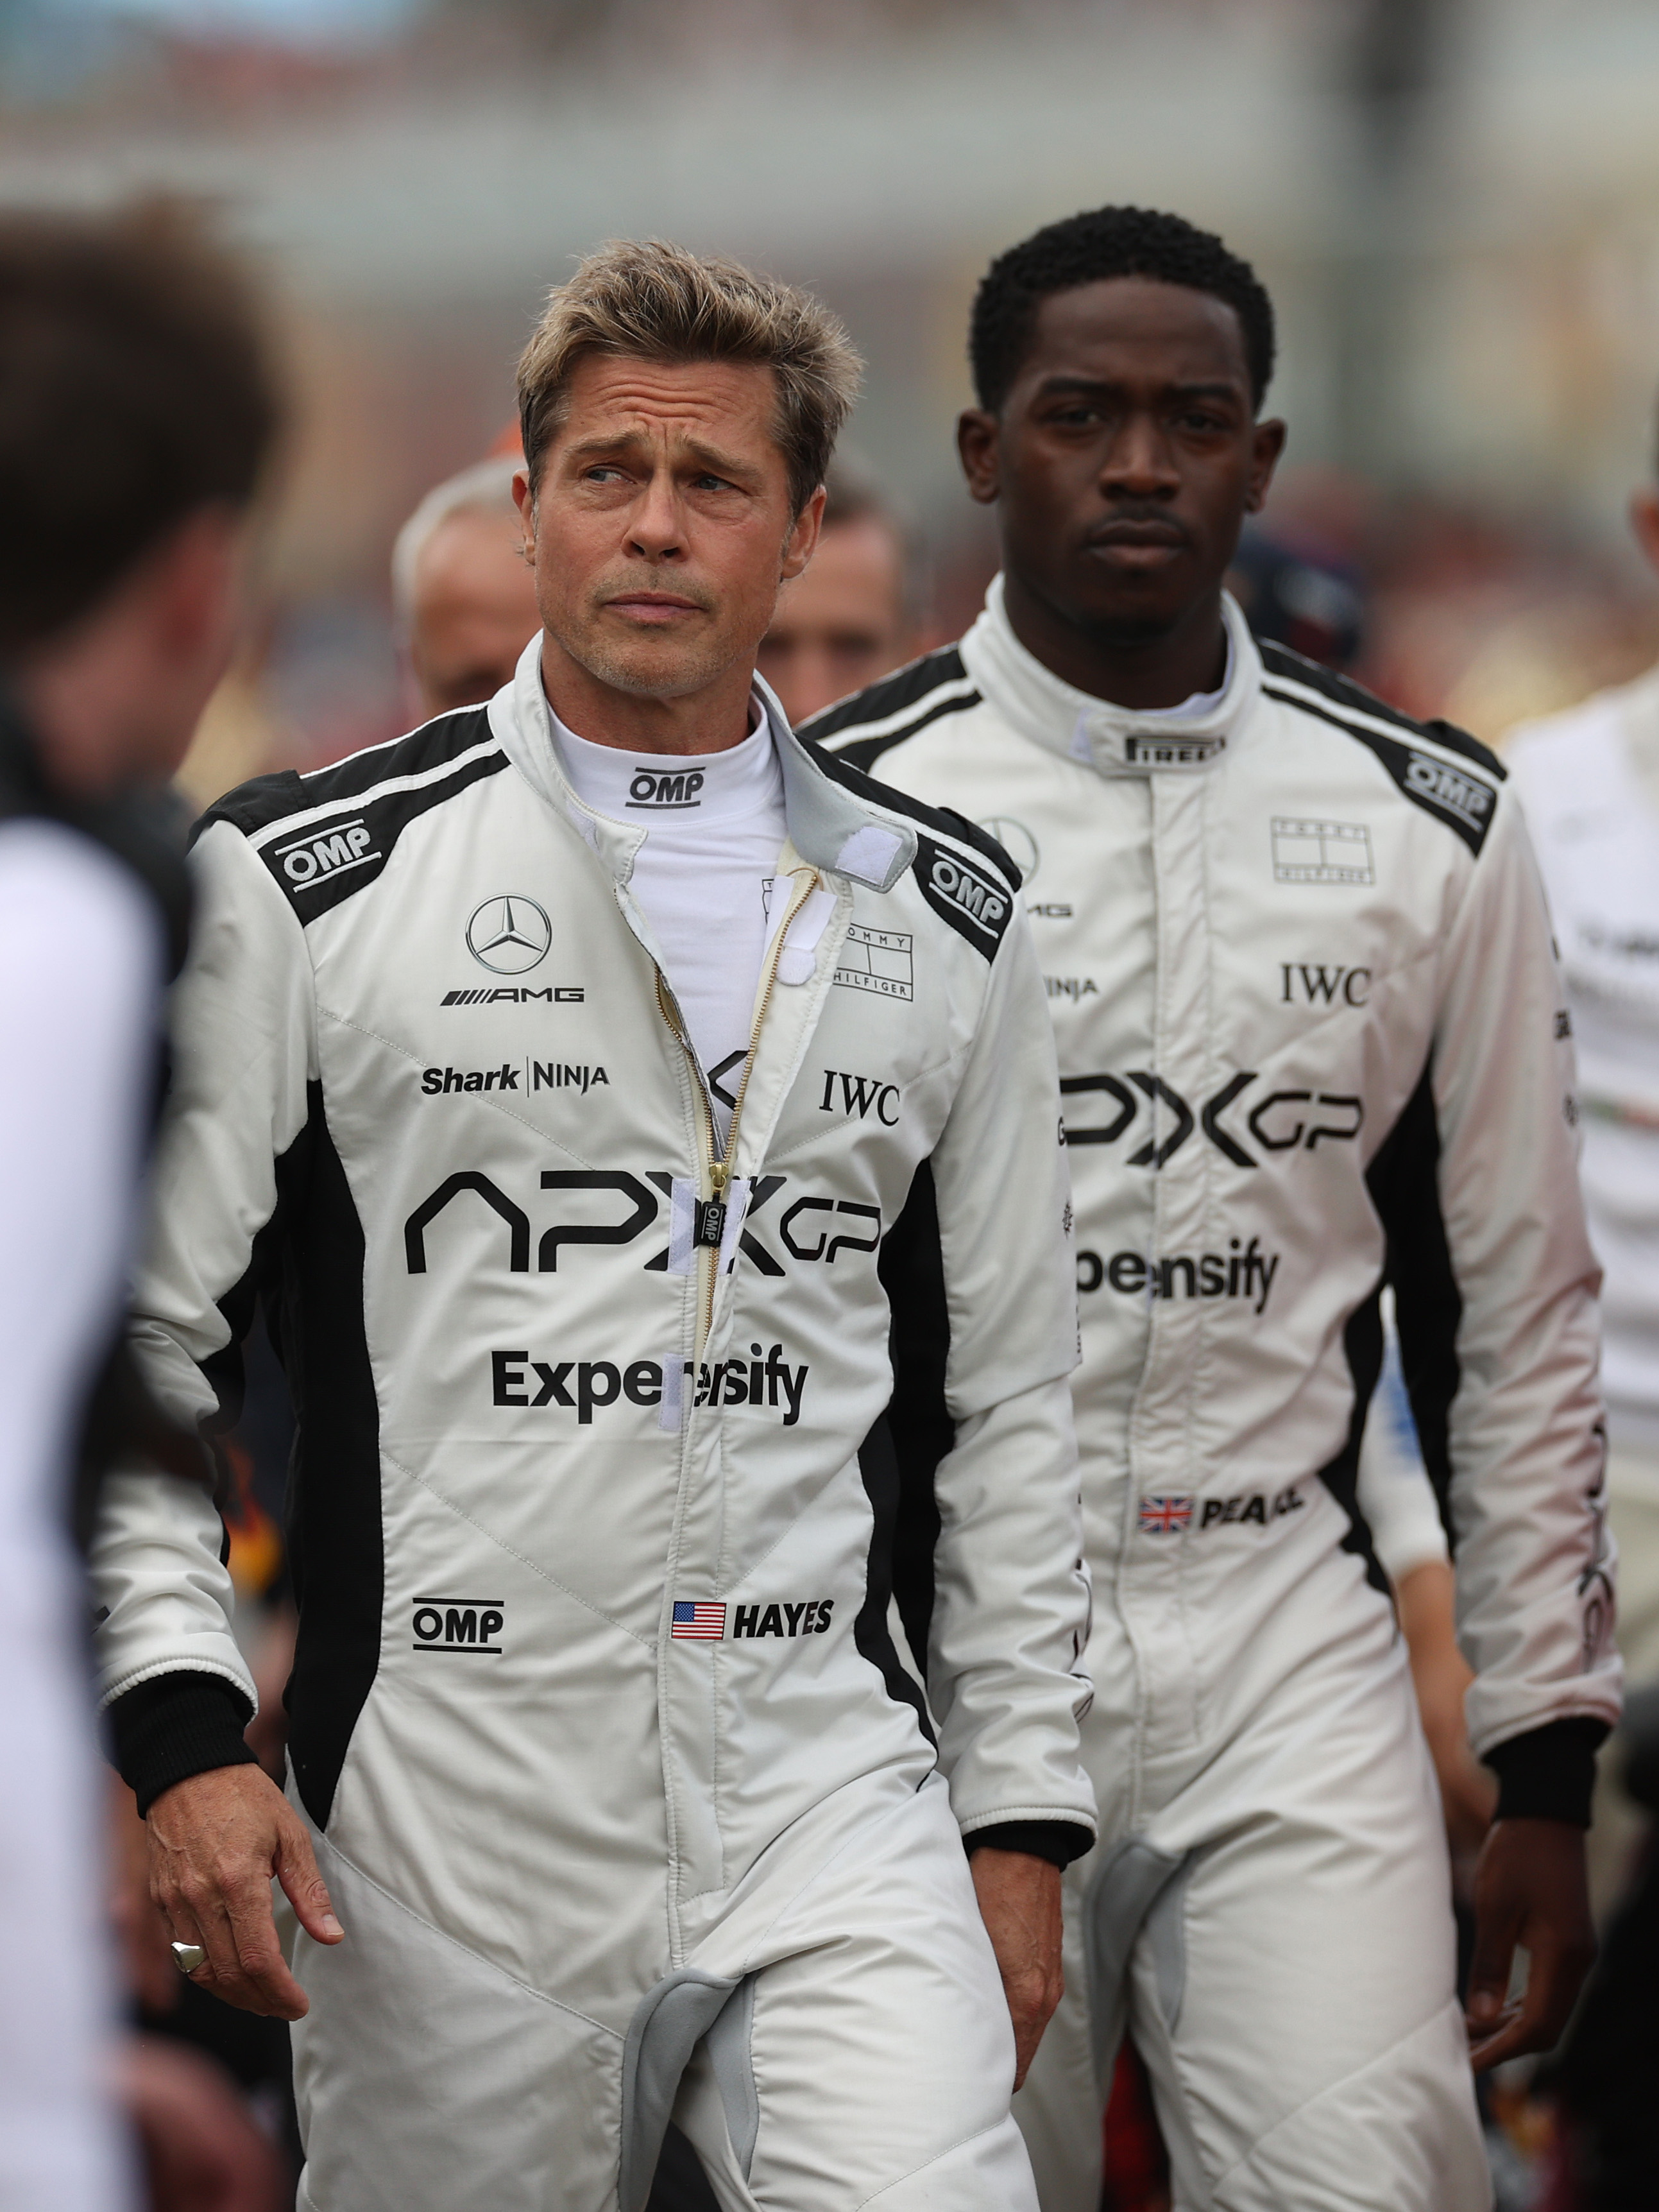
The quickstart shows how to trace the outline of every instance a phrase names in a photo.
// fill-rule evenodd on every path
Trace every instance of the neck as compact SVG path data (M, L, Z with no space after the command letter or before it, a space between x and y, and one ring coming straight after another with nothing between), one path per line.
M724 751L741 744L748 734L752 668L739 662L698 692L670 697L626 691L603 682L577 661L548 635L544 635L542 659L542 684L552 710L565 726L590 743L659 756L688 756Z
M1009 570L1004 579L1004 605L1015 637L1037 660L1075 689L1131 710L1157 710L1178 706L1194 695L1217 689L1225 678L1227 647L1220 586L1186 610L1170 628L1145 635L1115 635L1075 627Z

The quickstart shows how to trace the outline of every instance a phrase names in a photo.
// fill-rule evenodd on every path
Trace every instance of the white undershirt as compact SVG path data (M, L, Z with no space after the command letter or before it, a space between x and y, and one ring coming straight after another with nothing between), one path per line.
M663 967L710 1085L724 1142L738 1072L749 1045L754 1000L768 940L767 895L786 836L782 775L769 725L757 702L758 726L737 746L713 754L663 757L590 743L551 717L555 739L568 781L586 805L615 823L645 831L628 886L657 942Z

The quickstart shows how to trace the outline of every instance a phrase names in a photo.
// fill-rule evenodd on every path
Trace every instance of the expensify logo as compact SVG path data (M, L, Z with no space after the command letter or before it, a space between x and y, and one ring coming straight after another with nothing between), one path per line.
M528 1350L502 1349L490 1352L493 1404L539 1409L552 1406L575 1412L578 1425L591 1425L596 1412L622 1402L652 1408L662 1403L665 1373L662 1363L645 1358L624 1364L605 1360L545 1361L533 1358ZM809 1369L808 1363L792 1364L784 1358L781 1343L766 1349L754 1343L750 1359L681 1363L683 1380L696 1406L749 1406L782 1411L782 1427L795 1426L800 1419Z

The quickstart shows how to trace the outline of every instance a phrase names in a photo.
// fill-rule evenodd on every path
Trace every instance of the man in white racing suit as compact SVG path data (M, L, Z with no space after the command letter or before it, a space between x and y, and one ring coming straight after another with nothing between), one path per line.
M1221 585L1244 514L1262 501L1285 431L1257 416L1272 362L1272 310L1249 269L1178 218L1111 208L1051 226L995 263L975 302L972 355L979 400L959 433L971 491L998 507L1004 569L968 635L808 725L827 753L990 825L1021 866L1058 1038L1076 1211L1084 1358L1075 1386L1097 1613L1089 1659L1097 1698L1084 1738L1101 1802L1102 1846L1069 1877L1068 1995L1020 2100L1045 2212L1093 2212L1099 2198L1100 2094L1126 2017L1148 2066L1184 2212L1471 2212L1489 2200L1454 1971L1446 1848L1401 1638L1354 1497L1358 1444L1382 1352L1379 1291L1392 1281L1414 1413L1455 1546L1472 1744L1500 1778L1499 1814L1481 1855L1470 2016L1477 2064L1553 2041L1589 1956L1582 1840L1595 1747L1616 1711L1592 1260L1575 1182L1571 1048L1531 855L1497 762L1453 729L1418 726L1351 684L1253 638ZM1531 1956L1524 2000L1505 2006L1516 1943Z
M291 2019L313 2212L639 2212L669 2117L693 2142L727 2212L1031 2207L1032 2180L1008 2099L1058 1993L1061 1867L1092 1840L1092 1795L1077 1753L1087 1608L1068 1385L1076 1330L1051 1035L1010 863L984 834L811 755L751 677L778 583L810 556L827 453L857 373L839 327L805 296L663 246L597 253L553 300L519 369L526 469L518 499L546 628L496 698L315 775L263 779L211 809L195 846L203 921L179 1010L182 1069L159 1173L159 1232L138 1285L136 1344L158 1394L209 1427L235 1412L235 1345L262 1294L300 1403L291 1530L300 1623L289 1703L292 1804L241 1758L251 1686L229 1631L216 1515L136 1474L113 1485L99 1545L102 1658L123 1765L148 1809L155 1891L209 1988ZM897 1479L887 1429L890 1326L926 1339L899 1377L950 1433L934 1490L927 1699L888 1632ZM274 1871L300 1925L280 1955L268 1905Z

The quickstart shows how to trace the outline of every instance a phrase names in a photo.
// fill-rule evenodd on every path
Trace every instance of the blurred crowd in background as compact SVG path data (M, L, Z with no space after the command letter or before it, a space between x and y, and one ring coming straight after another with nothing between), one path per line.
M817 564L784 603L760 665L797 719L967 626L990 580L992 540L959 482L950 427L970 393L960 338L974 279L990 255L1039 222L1110 199L1174 208L1254 261L1279 305L1285 350L1272 408L1290 421L1289 462L1234 571L1233 587L1257 629L1349 673L1417 717L1443 715L1499 747L1511 726L1637 674L1659 654L1659 595L1625 517L1631 492L1655 477L1659 303L1659 15L1648 0L0 0L0 202L85 204L151 186L203 200L261 264L279 305L297 421L263 538L255 641L209 708L181 779L197 805L263 769L315 767L490 690L536 623L511 507L512 362L546 289L602 236L657 234L751 259L820 294L845 316L869 366ZM281 1704L293 1629L280 1533L287 1396L269 1348L255 1345L246 1416L226 1449L233 1565L266 1707L259 1754L281 1773ZM285 2031L183 1986L136 1908L129 1925L134 1982L152 2021L213 2047L282 2136ZM1520 2077L1492 2091L1493 2159L1505 2212L1554 2202L1555 2107ZM1117 2212L1151 2212L1163 2200L1157 2152L1123 2108L1111 2191ZM117 1801L136 1895L141 1832Z

